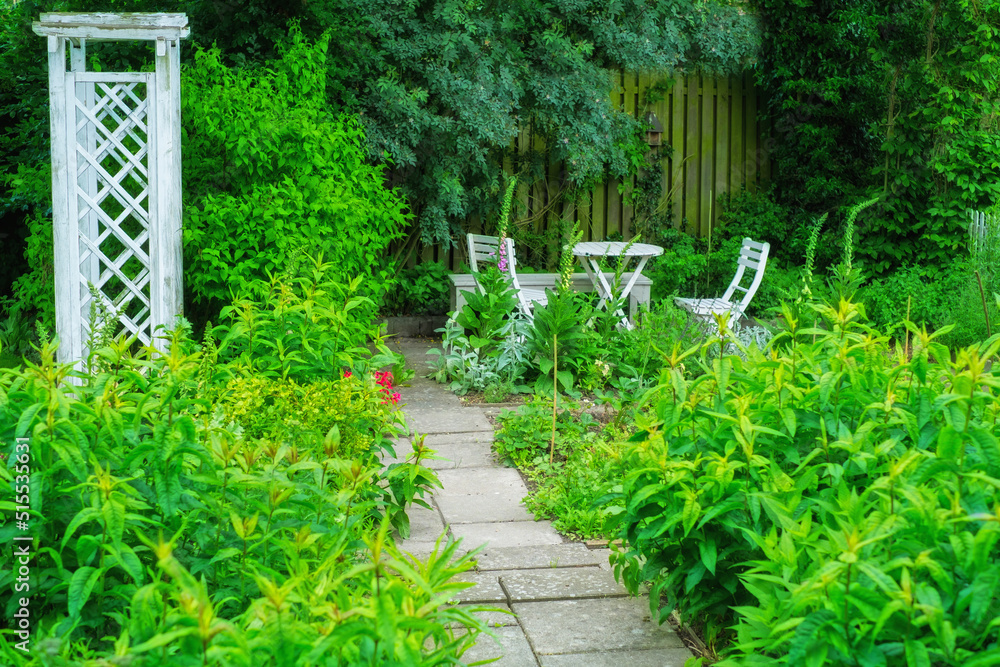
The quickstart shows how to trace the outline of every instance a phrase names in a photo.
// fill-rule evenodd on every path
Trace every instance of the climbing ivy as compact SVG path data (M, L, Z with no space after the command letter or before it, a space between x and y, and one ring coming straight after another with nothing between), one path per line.
M939 0L900 4L885 16L879 28L886 38L873 48L872 58L883 67L889 107L882 127L883 157L877 170L885 196L880 216L874 219L861 250L872 258L875 270L906 262L937 266L947 265L966 242L967 209L987 206L1000 196L1000 3L996 0L943 2Z

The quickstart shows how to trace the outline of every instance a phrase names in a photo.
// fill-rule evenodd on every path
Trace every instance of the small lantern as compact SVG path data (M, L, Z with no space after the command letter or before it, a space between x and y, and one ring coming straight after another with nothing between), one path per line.
M661 145L663 129L662 125L654 112L648 112L644 118L647 124L646 139L646 143L651 147L657 147Z

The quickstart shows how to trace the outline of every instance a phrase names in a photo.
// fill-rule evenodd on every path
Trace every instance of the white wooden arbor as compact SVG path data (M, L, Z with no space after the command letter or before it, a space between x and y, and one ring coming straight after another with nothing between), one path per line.
M33 25L34 32L48 39L55 274L56 321L60 362L77 362L86 356L90 313L94 301L91 284L105 305L119 311L120 330L137 337L143 344L158 344L153 333L162 325L171 326L183 311L181 225L180 80L179 44L189 33L186 14L110 14L44 13ZM86 72L86 45L87 41L148 40L155 44L155 70L151 72Z

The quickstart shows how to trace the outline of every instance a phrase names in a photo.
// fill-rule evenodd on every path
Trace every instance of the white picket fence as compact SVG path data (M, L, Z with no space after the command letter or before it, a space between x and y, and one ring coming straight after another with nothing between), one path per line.
M988 214L982 211L970 210L969 213L970 218L969 229L971 248L974 255L983 249L986 241L988 238L1000 235L1000 217L996 214Z

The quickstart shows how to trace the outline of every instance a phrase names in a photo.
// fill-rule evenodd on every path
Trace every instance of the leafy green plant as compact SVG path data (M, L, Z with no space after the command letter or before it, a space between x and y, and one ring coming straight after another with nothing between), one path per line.
M512 179L505 190L497 228L497 255L476 276L476 291L466 293L466 302L460 310L452 315L444 328L437 330L443 334L443 350L430 350L438 356L438 367L433 376L440 382L450 382L451 390L464 394L471 389L490 392L494 397L520 389L520 383L527 366L526 355L522 345L527 327L522 314L518 310L519 299L510 276L506 254L508 226L517 179Z
M281 47L281 59L270 62L267 69L237 70L224 67L219 49L197 51L182 77L187 202L184 229L186 284L194 303L205 306L208 317L214 317L211 306L225 304L252 282L282 270L300 248L325 257L341 280L367 276L360 284L366 294L378 301L388 274L383 268L383 251L402 234L407 221L401 197L383 186L382 166L373 166L366 160L363 129L356 119L346 116L334 117L325 106L327 35L311 45L293 25L288 43Z
M32 353L32 343L36 337L32 325L32 321L21 304L14 302L0 303L6 315L0 322L0 366L11 366L20 364L23 357Z
M663 617L677 606L684 621L703 626L709 647L729 655L724 665L771 664L879 665L905 664L986 665L998 658L1000 642L993 603L1000 581L995 548L1000 462L996 420L1000 381L987 366L1000 347L1000 337L960 351L955 360L933 335L907 323L916 341L912 359L888 351L885 337L861 323L861 310L843 299L835 304L814 304L821 327L801 328L789 308L784 312L788 326L770 352L708 359L711 342L687 353L702 369L693 379L675 365L665 375L649 412L641 417L632 448L626 454L629 469L620 499L622 536L627 545L616 557L616 573L632 588L650 581L652 605Z
M390 314L411 315L436 315L445 313L448 308L448 277L450 272L445 264L438 262L422 262L414 267L403 269L398 273L394 289L386 295L384 310Z
M55 361L55 345L43 340L38 362L0 372L0 438L5 443L0 471L0 504L30 506L18 524L8 512L0 531L5 540L27 535L34 539L31 567L31 652L17 649L15 555L10 549L0 556L0 590L8 607L0 634L0 655L11 665L88 664L98 661L183 665L310 665L320 660L341 665L454 664L483 628L471 609L450 607L447 601L465 585L452 580L471 565L474 554L460 555L454 542L441 542L425 562L415 560L392 547L389 530L408 536L406 508L423 500L438 478L422 464L431 453L418 439L410 455L385 467L380 461L401 429L401 416L385 393L386 376L366 372L379 358L366 352L343 374L339 346L372 324L359 319L351 336L331 333L323 293L342 294L351 288L323 282L322 262L310 262L309 281L273 285L282 298L267 297L230 312L247 320L226 323L220 343L209 332L199 346L182 326L171 332L165 354L120 337L94 351L93 372L85 375ZM269 349L255 337L272 337L275 331L297 331L301 337L272 372L259 373L255 356ZM291 298L302 287L310 298ZM319 368L337 368L333 374L320 375Z
M586 327L586 320L593 311L588 296L567 290L547 291L548 297L546 305L535 310L533 324L528 334L527 345L540 373L534 385L536 393L550 394L557 389L557 383L565 391L572 390L577 377L586 372L587 363L593 358L588 346L593 330Z
M397 363L401 358L385 346L379 327L374 323L375 303L362 293L363 278L358 276L345 283L338 280L336 267L321 256L308 256L297 252L282 272L274 275L267 281L252 281L245 292L221 313L232 322L215 328L213 334L221 339L217 353L220 359L231 361L247 371L263 376L303 380L338 377L345 368L364 374L385 365ZM374 343L374 356L369 348L369 341Z

